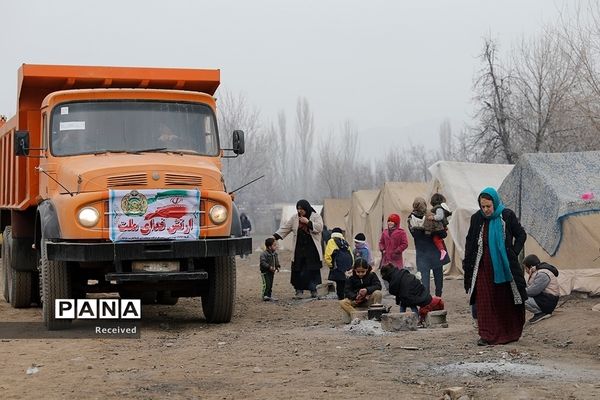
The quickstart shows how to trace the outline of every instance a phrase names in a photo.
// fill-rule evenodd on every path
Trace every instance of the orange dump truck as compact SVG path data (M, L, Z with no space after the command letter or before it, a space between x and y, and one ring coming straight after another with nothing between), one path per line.
M16 115L7 121L0 121L0 218L3 235L2 260L5 299L15 308L42 304L44 322L49 330L67 328L72 321L55 317L55 299L85 298L87 293L119 293L122 298L140 298L147 303L174 304L179 297L201 297L203 313L208 322L229 322L233 313L235 294L235 256L251 252L251 239L242 235L237 209L226 189L221 167L221 157L234 157L244 152L244 132L233 131L233 148L221 149L216 120L216 104L213 95L220 82L220 70L42 65L24 65L18 70L18 102Z

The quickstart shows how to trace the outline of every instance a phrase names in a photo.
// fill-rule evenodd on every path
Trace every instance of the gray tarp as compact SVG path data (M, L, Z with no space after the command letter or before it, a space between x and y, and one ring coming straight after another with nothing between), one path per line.
M600 152L562 153L545 154L541 153L523 155L513 170L507 177L500 188L500 193L505 204L516 212L528 235L525 247L525 254L536 254L542 260L556 266L560 270L559 279L561 294L568 294L573 290L595 294L600 294L600 197Z

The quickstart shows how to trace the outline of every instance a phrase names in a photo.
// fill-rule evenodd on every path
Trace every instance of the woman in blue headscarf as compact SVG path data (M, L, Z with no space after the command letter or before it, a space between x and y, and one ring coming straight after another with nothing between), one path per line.
M469 296L471 305L475 305L480 338L477 345L491 345L508 343L519 340L525 320L525 312L524 303L527 298L526 285L522 268L518 260L518 254L522 251L527 235L514 212L504 206L495 188L487 187L478 196L479 210L471 216L470 225L466 240L463 264L465 289Z

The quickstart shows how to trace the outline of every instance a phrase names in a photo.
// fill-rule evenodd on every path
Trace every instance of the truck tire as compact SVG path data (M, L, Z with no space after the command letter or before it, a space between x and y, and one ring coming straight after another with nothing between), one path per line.
M14 269L14 261L12 257L12 247L13 249L12 232L11 227L6 227L3 236L3 250L6 246L6 249L4 252L6 256L7 280L9 302L13 308L25 308L31 306L32 273L27 271L18 271Z
M46 244L44 239L42 239L41 246L41 255L40 262L42 294L42 311L44 323L48 330L60 330L68 328L72 321L69 319L55 319L55 299L68 299L72 298L72 291L70 275L66 262L60 261L48 260L46 252Z
M4 231L3 236L3 243L1 251L2 272L3 284L3 295L6 302L9 303L10 301L9 293L8 276L10 265L8 262L9 257L7 253L8 249L6 238L6 233L8 229L9 232L11 228L7 226Z
M201 297L203 312L208 323L223 323L230 322L233 315L235 301L236 279L236 272L235 257L224 256L215 258L214 266L210 267L208 271L208 288Z

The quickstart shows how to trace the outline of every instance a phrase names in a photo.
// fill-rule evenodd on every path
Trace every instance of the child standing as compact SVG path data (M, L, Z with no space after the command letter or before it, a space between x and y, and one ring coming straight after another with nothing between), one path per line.
M280 270L280 266L277 251L277 243L273 237L270 237L265 240L265 246L266 250L260 255L260 269L262 280L262 291L263 301L274 301L278 300L271 296L275 272Z
M425 230L431 233L433 241L436 247L440 252L440 260L443 260L446 256L447 252L445 248L443 240L447 235L448 218L452 215L452 213L446 203L446 199L441 193L436 193L431 196L430 203L432 207L431 213L427 215L423 226Z
M327 243L324 255L325 263L330 269L328 279L336 283L336 291L338 300L344 299L346 278L346 274L352 267L354 259L347 242L344 238L341 228L337 227L332 230L331 237Z
M381 235L379 243L379 250L381 251L382 255L381 265L391 264L400 269L404 268L403 257L403 251L407 249L408 245L408 240L407 235L404 229L400 227L400 216L397 214L390 214L387 220L387 229L384 229Z
M354 238L354 250L353 254L355 259L359 258L363 258L367 261L369 265L373 266L373 261L370 249L366 241L366 236L362 233L357 233Z
M357 258L354 263L351 276L347 278L345 286L345 298L340 301L340 306L347 316L346 320L350 323L350 318L353 311L355 311L355 307L368 307L373 304L380 304L382 299L381 283L376 273L372 271L372 268L365 259Z

